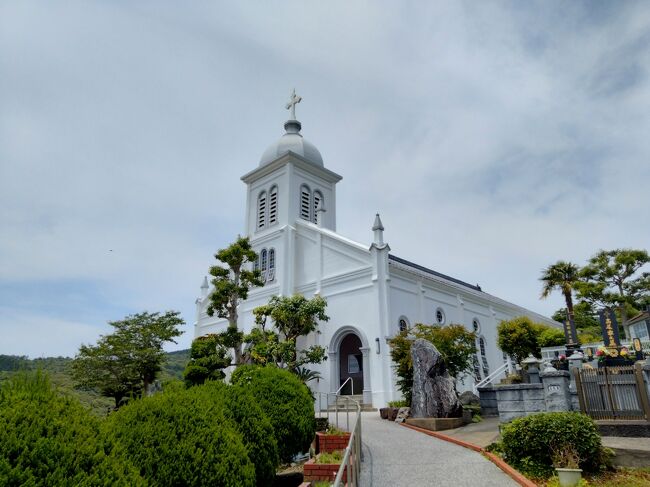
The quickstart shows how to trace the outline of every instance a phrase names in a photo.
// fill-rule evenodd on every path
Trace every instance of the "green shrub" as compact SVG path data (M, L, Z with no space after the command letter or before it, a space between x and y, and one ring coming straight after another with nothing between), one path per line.
M144 481L130 462L120 454L119 450L102 441L99 434L101 421L94 416L75 399L59 395L52 389L46 376L39 372L20 373L0 385L0 486L32 485L91 486L107 485L128 486L144 485Z
M389 401L388 403L388 407L400 408L401 407L410 407L410 403L405 399L401 399L403 400Z
M241 386L230 386L221 382L210 381L201 386L196 386L189 391L189 395L199 401L215 403L217 408L222 408L225 415L236 423L237 429L241 435L249 457L255 468L257 485L272 485L279 462L278 448L271 422L260 406L259 402L249 390Z
M580 462L580 468L586 471L597 471L607 464L607 455L601 444L601 439L595 424L590 418L580 413L566 412L553 412L551 413L541 413L517 419L502 428L502 440L499 448L508 463L522 472L535 477L547 477L553 473L552 453L567 444L575 446Z
M288 371L271 366L264 367L245 365L237 368L232 375L231 382L235 385L240 385L248 389L252 392L271 421L279 449L279 454L282 461L289 462L295 454L307 451L315 435L314 405L308 387Z
M105 434L115 442L121 444L143 476L153 485L165 486L178 485L190 486L215 485L226 487L255 486L255 470L243 441L234 421L225 416L222 401L209 401L191 389L163 393L132 402L111 415L105 422Z

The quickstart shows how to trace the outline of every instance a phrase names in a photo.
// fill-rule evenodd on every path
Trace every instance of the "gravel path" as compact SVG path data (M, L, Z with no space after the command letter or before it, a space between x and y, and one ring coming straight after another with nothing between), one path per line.
M518 484L482 455L476 452L404 427L392 422L380 419L378 412L362 413L362 435L364 459L362 464L361 485L365 487L447 486L516 487Z

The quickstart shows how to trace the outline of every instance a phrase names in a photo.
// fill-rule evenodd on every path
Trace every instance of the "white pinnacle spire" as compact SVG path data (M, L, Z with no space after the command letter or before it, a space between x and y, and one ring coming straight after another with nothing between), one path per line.
M202 297L205 297L207 295L209 287L207 276L204 276L203 282L201 286L201 293Z
M384 245L383 236L384 227L381 221L379 213L377 213L375 219L372 229L374 233L374 244L380 246Z

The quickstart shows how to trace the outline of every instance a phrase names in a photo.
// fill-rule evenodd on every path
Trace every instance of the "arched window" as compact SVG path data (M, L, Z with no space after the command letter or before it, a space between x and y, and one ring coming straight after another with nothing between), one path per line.
M480 331L480 323L478 319L476 318L474 318L472 323L473 331L478 334Z
M401 332L407 330L409 327L408 319L405 317L403 316L399 318L398 323L399 331Z
M267 198L266 191L262 191L258 197L257 212L257 228L260 229L264 228L266 225Z
M312 221L317 224L319 223L318 219L319 219L322 212L318 211L322 207L324 202L322 194L320 191L314 191L313 198L313 210Z
M445 314L443 309L439 307L438 307L436 311L436 321L438 324L443 325L445 324Z
M302 184L300 191L300 217L307 221L311 221L311 192L308 186Z
M489 374L489 366L486 355L486 347L485 340L483 336L482 335L479 339L479 346L483 371L484 376L487 377Z
M268 252L268 272L267 281L273 281L275 276L275 249L271 248Z
M268 257L267 250L263 249L260 254L260 259L261 265L260 263L262 277L261 275L262 281L266 282L267 277L268 261Z
M269 215L268 219L269 225L273 225L277 222L278 190L278 186L274 186L270 189L269 196Z

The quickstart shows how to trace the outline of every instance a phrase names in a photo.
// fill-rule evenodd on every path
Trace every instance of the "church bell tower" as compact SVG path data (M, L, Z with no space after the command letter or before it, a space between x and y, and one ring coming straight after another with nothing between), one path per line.
M240 178L247 184L247 200L246 233L254 244L260 239L267 239L274 233L288 226L294 226L296 221L305 222L336 231L336 199L335 184L343 178L337 174L325 168L321 154L315 146L304 138L301 133L302 125L295 117L295 107L302 99L294 90L286 107L290 112L291 118L284 123L285 133L262 154L258 167Z

